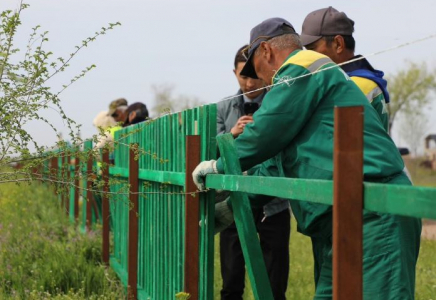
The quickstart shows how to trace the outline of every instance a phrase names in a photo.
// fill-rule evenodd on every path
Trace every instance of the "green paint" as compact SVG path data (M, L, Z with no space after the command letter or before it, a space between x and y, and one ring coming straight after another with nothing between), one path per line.
M263 259L258 259L263 257L262 251L260 245L249 200L246 194L241 192L232 192L230 198L232 204L235 221L244 256L246 266L255 299L264 300L273 299L271 288ZM242 173L235 147L234 139L231 134L224 134L217 138L225 173L230 174L241 175Z

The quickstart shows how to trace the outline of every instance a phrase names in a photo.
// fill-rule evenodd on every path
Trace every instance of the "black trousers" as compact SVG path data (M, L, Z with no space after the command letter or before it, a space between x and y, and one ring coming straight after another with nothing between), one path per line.
M275 300L284 300L287 286L289 271L289 249L290 227L290 211L286 210L267 218L262 223L263 215L263 210L255 210L253 213L256 226L259 237L265 263ZM235 223L220 233L220 247L221 273L223 280L223 286L221 292L221 300L242 300L245 283L245 263Z

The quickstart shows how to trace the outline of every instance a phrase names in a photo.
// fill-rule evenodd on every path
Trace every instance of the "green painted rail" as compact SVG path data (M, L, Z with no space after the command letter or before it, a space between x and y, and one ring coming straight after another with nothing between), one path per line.
M206 187L216 189L250 193L318 203L332 205L333 203L333 182L328 180L311 180L284 178L264 177L233 175L207 175ZM436 219L436 188L421 187L398 185L389 185L364 182L364 209L375 212L386 213L419 218Z

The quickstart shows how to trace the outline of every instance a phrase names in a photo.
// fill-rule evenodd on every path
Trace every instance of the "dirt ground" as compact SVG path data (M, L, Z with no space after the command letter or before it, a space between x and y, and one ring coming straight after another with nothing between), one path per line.
M425 239L429 239L436 240L436 221L430 220L424 220L423 223L422 232L421 236Z

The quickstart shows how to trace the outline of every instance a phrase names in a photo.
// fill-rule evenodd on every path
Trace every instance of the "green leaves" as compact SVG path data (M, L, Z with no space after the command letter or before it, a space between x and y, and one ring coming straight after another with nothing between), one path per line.
M49 120L41 116L45 110L51 109L56 111L68 127L68 135L74 145L82 142L79 136L79 125L67 116L61 105L60 94L78 80L82 78L90 71L96 67L93 63L86 67L78 74L65 83L60 90L54 92L48 84L50 79L67 69L71 61L83 48L87 47L101 35L121 24L119 22L110 23L92 36L85 39L66 57L53 58L54 53L46 49L46 45L49 40L47 31L42 31L39 25L33 27L26 46L14 47L14 40L17 29L21 24L21 14L24 9L29 8L29 4L21 4L17 11L7 10L0 13L0 129L0 167L8 164L19 157L29 157L30 148L37 149L36 156L43 157L43 153L47 152L47 148L39 146L24 126L31 121L36 121L46 124L57 137L61 135ZM27 51L19 57L21 47Z
M391 101L388 107L390 118L390 127L392 127L394 121L400 112L404 114L406 117L412 115L420 115L433 99L429 96L436 88L435 70L429 70L425 63L419 64L409 62L406 68L401 70L395 75L388 79L388 87L391 99Z

